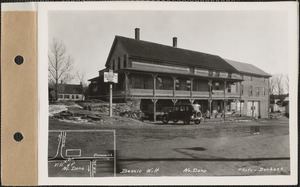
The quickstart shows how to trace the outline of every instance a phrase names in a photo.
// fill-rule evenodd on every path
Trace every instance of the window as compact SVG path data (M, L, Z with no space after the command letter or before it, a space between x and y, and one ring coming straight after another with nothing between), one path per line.
M228 84L227 91L229 93L231 93L231 88L232 84Z
M263 87L263 95L264 97L266 93L265 92L265 87Z
M245 94L244 93L244 87L245 86L241 85L241 95Z
M259 88L256 88L256 96L259 96L260 95Z
M127 57L128 56L124 55L123 62L123 68L126 68L127 66Z
M190 79L182 78L177 78L175 81L176 90L183 90L190 91L191 87L191 81Z
M72 95L72 99L75 99L75 97L76 96Z
M64 99L69 99L70 98L69 95L64 95Z
M252 86L250 86L249 89L249 96L252 96Z
M79 95L76 95L76 99L79 99Z
M121 67L120 68L121 62L120 56L118 59L118 64L117 69L118 71Z
M156 79L156 89L163 90L173 90L173 79L170 77L161 76L157 76Z
M207 80L194 79L193 84L193 90L196 91L209 91L209 86Z
M232 78L232 74L230 73L228 73L228 78Z
M132 83L132 87L138 89L153 89L153 77L148 75L144 75L134 74L136 75L132 76L130 82Z
M218 71L216 71L215 74L216 77L219 77L220 76L220 72Z
M215 82L214 89L215 90L220 90L220 86L219 82Z
M195 68L190 67L192 68L190 68L190 73L194 74L195 72Z
M63 95L59 94L58 97L59 98L63 98Z
M97 84L94 84L93 87L93 91L96 92L97 90Z

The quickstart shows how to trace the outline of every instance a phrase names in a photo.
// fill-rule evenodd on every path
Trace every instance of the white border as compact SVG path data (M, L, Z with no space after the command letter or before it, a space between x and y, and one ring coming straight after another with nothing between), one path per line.
M292 185L296 185L298 172L297 167L298 166L297 153L298 148L297 141L297 134L298 130L297 117L298 59L298 2L260 2L242 3L230 2L218 3L204 2L202 3L196 2L117 2L82 2L38 3L38 62L39 112L39 138L38 143L39 157L39 168L38 185L56 185L60 184L71 185L201 185ZM179 11L184 10L226 10L230 11L239 10L277 10L288 11L289 29L289 56L290 96L290 136L291 176L245 176L223 177L143 177L89 178L48 178L46 166L47 165L48 131L48 110L47 65L48 31L48 22L47 11L51 10L175 10Z
M28 2L24 3L1 3L1 11L37 11L37 3L31 2Z

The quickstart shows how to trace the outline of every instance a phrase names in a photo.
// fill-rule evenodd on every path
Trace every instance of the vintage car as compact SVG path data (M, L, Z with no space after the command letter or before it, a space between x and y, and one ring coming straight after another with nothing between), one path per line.
M198 104L192 104L190 105L180 105L172 107L167 107L163 108L164 112L164 113L162 116L162 121L165 125L166 124L170 121L172 121L175 123L176 123L181 120L185 123L183 124L188 124L192 121L196 124L200 124L200 123L203 118L202 119L202 114L200 110L200 105Z

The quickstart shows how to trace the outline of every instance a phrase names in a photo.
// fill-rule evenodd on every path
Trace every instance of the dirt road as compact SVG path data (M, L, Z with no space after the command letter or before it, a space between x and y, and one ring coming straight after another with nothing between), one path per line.
M212 123L206 122L196 125L169 124L140 122L135 120L118 117L112 119L92 124L86 124L63 122L50 118L49 130L58 130L111 129L116 130L117 163L117 176L208 176L258 175L287 175L290 173L289 146L289 126L287 118L270 121L250 122L226 122Z

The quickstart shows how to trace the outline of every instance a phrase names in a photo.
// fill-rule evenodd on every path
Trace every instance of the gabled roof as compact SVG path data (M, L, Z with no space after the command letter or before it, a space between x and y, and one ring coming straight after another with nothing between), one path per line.
M262 70L251 64L239 62L231 60L229 60L225 59L225 60L239 71L243 73L261 76L267 77L271 77L271 75L267 73Z
M118 36L116 36L108 58L106 64L107 65L110 60L111 55L114 48L117 42L119 41L126 51L131 58L139 59L144 60L155 61L160 63L175 64L179 65L196 67L201 68L225 71L230 72L238 72L234 67L225 61L225 60L218 56L190 50L154 43L145 41L139 40Z
M82 86L83 85L67 84L59 84L58 87L58 93L61 94L82 94L83 89Z

